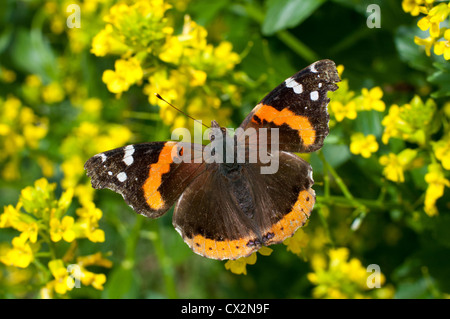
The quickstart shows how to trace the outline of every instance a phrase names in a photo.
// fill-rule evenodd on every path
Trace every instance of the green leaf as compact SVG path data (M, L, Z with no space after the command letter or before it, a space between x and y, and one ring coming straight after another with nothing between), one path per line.
M316 9L326 1L324 0L269 0L266 15L262 27L262 31L264 35L271 35L281 30L297 26L310 16Z
M9 44L13 34L13 28L9 25L4 28L0 35L0 53L4 52L7 48Z
M42 78L44 82L49 82L53 79L55 79L58 72L56 58L47 40L40 32L40 30L34 30L30 31L23 28L20 28L15 36L12 53L11 56L16 67L28 73L37 74Z
M450 67L448 62L437 62L432 65L438 69L431 75L427 79L429 82L438 86L438 90L432 93L431 96L433 98L438 98L443 97L450 96Z
M415 27L408 27L400 26L398 30L395 35L395 43L400 59L415 69L422 71L428 71L432 66L432 59L425 54L424 49L417 45L414 41L414 37L417 36L424 38L426 37L419 28Z
M139 290L137 280L137 275L132 267L125 267L122 265L119 267L115 268L112 272L108 277L102 296L103 298L112 299L130 299L137 298Z

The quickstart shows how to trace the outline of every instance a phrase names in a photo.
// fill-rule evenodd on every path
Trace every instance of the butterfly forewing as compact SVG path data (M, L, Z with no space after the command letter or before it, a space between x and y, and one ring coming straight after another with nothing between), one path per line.
M323 146L323 142L329 131L328 125L329 117L327 110L327 106L330 100L327 96L327 91L334 91L338 88L335 83L340 81L334 62L329 60L321 60L314 63L287 79L263 98L244 120L240 127L244 129L255 128L257 133L260 128L278 129L279 143L280 150L292 152L310 152L318 150ZM270 141L270 129L268 137Z
M127 203L138 213L152 218L156 218L162 215L171 207L187 186L204 168L201 161L194 161L192 151L192 160L176 163L174 157L179 156L186 148L197 149L203 148L195 144L186 145L175 142L155 142L131 145L98 154L89 159L84 166L91 180L92 186L98 189L107 188L121 194Z

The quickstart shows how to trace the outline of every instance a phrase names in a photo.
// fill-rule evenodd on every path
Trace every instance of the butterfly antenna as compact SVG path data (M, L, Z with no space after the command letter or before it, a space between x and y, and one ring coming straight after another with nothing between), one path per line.
M154 93L157 98L163 101L169 105L173 108L186 116L191 119L201 124L207 128L211 128L203 123L203 122L196 119L187 114L173 105L167 101L157 93Z

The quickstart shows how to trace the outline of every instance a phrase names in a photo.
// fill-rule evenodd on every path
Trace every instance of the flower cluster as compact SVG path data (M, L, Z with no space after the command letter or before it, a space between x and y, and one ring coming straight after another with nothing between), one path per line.
M106 25L93 39L91 52L98 56L113 55L119 56L115 63L114 70L105 70L102 78L109 91L119 96L133 85L143 85L143 93L147 95L151 104L160 106L160 117L167 126L178 127L189 125L184 117L154 96L157 92L168 101L175 104L192 116L202 120L210 120L214 118L224 125L231 112L230 106L240 104L240 94L234 78L244 78L240 73L231 74L231 71L240 60L239 54L233 52L231 43L224 41L215 46L207 42L207 30L186 16L181 33L176 35L174 22L169 13L173 6L161 0L137 1L131 5L120 3L111 7L110 11L104 18Z
M423 31L429 31L429 37L425 38L421 38L416 36L414 40L417 45L424 46L427 55L431 56L431 49L434 48L434 53L437 55L443 55L446 60L450 60L450 31L445 27L448 23L448 17L450 13L450 4L446 3L435 3L438 1L432 0L402 0L402 7L405 12L409 13L413 16L418 16L421 14L426 15L417 22L417 26Z
M383 174L388 179L395 182L401 183L405 181L404 171L410 170L428 165L428 172L424 175L424 179L427 184L427 189L425 193L424 209L427 214L431 216L438 214L436 206L437 199L443 196L444 188L450 186L448 179L445 176L450 168L448 151L450 147L449 133L448 128L444 124L444 133L442 138L435 140L435 134L441 125L439 121L448 122L448 116L444 111L438 122L437 120L438 108L434 99L428 99L425 103L416 95L409 103L399 106L395 104L390 107L388 113L381 122L384 128L382 139L384 144L388 144L391 138L410 143L410 148L405 148L396 154L391 152L391 153L381 156L379 160L380 164L384 166Z
M74 264L76 242L84 237L93 242L104 242L105 234L99 227L98 223L103 214L93 203L88 207L77 208L75 212L76 218L69 214L69 208L72 202L73 188L70 188L63 192L59 199L55 197L56 184L49 183L43 178L36 181L33 186L29 186L23 189L18 202L16 206L8 205L0 216L0 228L11 228L20 233L11 239L11 246L0 249L0 262L12 267L32 269L43 272L39 278L43 278L38 284L42 289L43 296L52 296L54 292L63 295L74 287L69 281L74 278L67 270L68 265L76 266L81 270L79 274L81 282L86 285L91 285L97 289L103 289L102 286L106 279L103 274L96 274L88 271L85 267L93 265L111 267L111 263L99 254L93 256L78 257ZM46 260L48 267L42 265Z
M11 94L5 99L0 98L0 149L3 151L0 153L1 175L5 180L14 180L20 178L20 172L19 167L23 154L23 150L37 150L39 146L39 142L45 137L48 131L48 121L46 118L37 116L31 108L23 105L21 100Z
M257 259L257 254L255 251L254 253L247 257L242 257L238 259L234 260L228 260L225 264L225 268L235 274L242 274L246 275L247 271L246 267L248 263L248 265L253 265L256 263ZM262 248L258 250L258 254L259 253L264 256L268 256L272 253L272 249L265 246L262 247Z
M370 298L374 297L383 298L391 298L393 295L393 291L390 287L386 287L375 289L368 284L368 278L370 274L362 264L360 260L356 258L349 259L349 250L345 248L330 249L327 257L320 254L314 255L312 259L311 264L314 272L309 273L307 276L310 282L315 285L313 292L314 298L330 298L334 299L349 298ZM381 273L379 274L379 284L384 286L385 280L385 276Z
M385 109L385 104L382 100L383 92L380 87L373 87L372 89L362 88L361 93L357 94L349 88L349 84L347 79L344 79L338 83L339 88L337 91L329 93L329 96L331 100L329 106L330 114L335 121L330 122L330 125L336 125L336 122L341 122L346 118L352 120L356 119L358 112L374 110L382 113ZM344 70L344 66L340 65L337 67L340 78Z
M409 142L416 143L423 146L427 140L427 134L432 131L430 127L433 117L437 108L434 100L429 99L424 103L420 97L416 96L410 101L411 102L401 106L394 104L389 108L389 111L382 121L382 124L385 128L382 138L383 143L387 144L390 138L394 137L402 139Z

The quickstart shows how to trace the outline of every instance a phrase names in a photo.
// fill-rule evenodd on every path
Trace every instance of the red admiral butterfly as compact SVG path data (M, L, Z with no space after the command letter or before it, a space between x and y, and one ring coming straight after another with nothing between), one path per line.
M166 213L176 203L173 215L173 225L194 252L205 257L216 259L235 259L250 255L261 247L278 243L293 235L309 218L315 202L315 193L313 189L312 169L308 163L291 152L312 152L320 149L329 131L327 107L329 100L327 92L336 90L340 81L334 61L322 60L314 63L287 79L261 100L245 119L233 139L235 148L240 140L248 151L253 147L259 148L260 138L256 144L247 141L252 139L245 132L253 130L257 135L265 129L277 129L278 136L277 171L272 174L262 174L260 169L266 165L260 161L252 162L246 156L243 162L233 157L231 162L213 162L193 156L190 160L180 160L185 152L195 154L204 151L205 146L172 141L166 142L155 142L131 145L95 155L85 163L87 174L92 180L92 186L97 189L108 188L122 195L127 203L138 213L155 219ZM227 130L212 120L212 127L222 132L224 138L228 136ZM214 140L218 135L210 134L210 141Z

